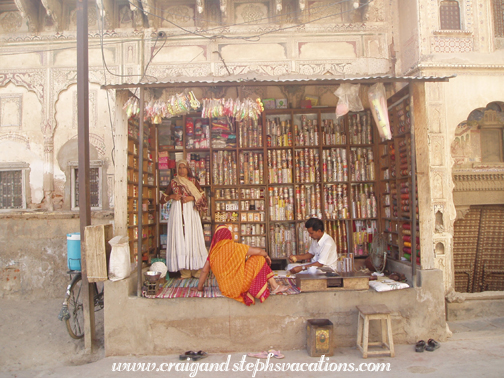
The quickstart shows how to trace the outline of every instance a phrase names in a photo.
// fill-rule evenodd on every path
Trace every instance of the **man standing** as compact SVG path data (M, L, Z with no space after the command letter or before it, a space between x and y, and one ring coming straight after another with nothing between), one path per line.
M311 259L311 263L306 265L298 266L291 269L290 272L294 274L306 270L312 266L318 267L327 266L331 268L335 271L337 270L337 247L332 237L324 232L324 223L319 219L315 218L311 218L305 222L305 227L313 240L309 250L307 253L299 255L293 255L289 256L289 261L293 263L302 260Z

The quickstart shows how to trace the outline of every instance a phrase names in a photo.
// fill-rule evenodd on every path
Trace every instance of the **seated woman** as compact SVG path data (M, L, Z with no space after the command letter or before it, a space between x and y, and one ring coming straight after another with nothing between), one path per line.
M270 267L271 261L265 250L234 242L231 231L225 226L221 226L217 228L212 241L208 258L203 268L199 279L198 290L203 292L203 285L211 268L215 276L220 289L223 295L236 300L249 306L255 303L255 299L259 299L261 303L269 297L270 291L268 288L268 282L270 283L273 294L278 294L286 291L288 288L282 285L277 284L273 276L273 273Z

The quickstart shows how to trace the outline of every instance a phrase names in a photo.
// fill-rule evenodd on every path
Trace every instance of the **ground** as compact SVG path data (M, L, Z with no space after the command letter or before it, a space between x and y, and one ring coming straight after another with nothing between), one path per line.
M70 338L64 322L58 320L58 315L62 306L63 298L61 299L33 300L10 300L0 299L0 371L35 370L65 366L80 365L95 361L104 357L103 339L103 310L95 313L98 341L96 339L97 351L94 355L84 354L84 339L76 340Z
M97 352L91 355L85 354L83 340L74 340L69 337L64 324L57 319L62 300L19 301L0 299L0 378L83 377L189 377L192 372L163 372L159 371L139 372L113 371L114 366L120 363L156 363L158 368L162 363L179 363L178 355L135 357L104 357L103 337L97 339ZM441 348L433 352L415 353L413 345L396 345L396 358L380 357L364 359L356 348L335 348L335 353L330 362L353 364L357 368L363 363L372 363L371 367L389 363L390 371L382 372L314 372L288 372L260 371L254 376L275 378L292 377L385 377L389 378L410 376L429 377L501 377L504 367L504 318L482 318L472 320L449 323L454 335L446 342L442 343ZM253 377L253 371L232 372L233 364L240 363L243 354L234 353L230 355L222 354L212 354L202 362L223 364L230 358L229 371L219 372L198 371L197 377ZM282 351L285 355L284 359L271 361L274 363L297 364L306 362L308 364L318 363L321 358L309 357L304 349L297 351ZM101 336L103 329L103 310L97 313L97 334ZM247 362L256 364L257 360L247 357Z

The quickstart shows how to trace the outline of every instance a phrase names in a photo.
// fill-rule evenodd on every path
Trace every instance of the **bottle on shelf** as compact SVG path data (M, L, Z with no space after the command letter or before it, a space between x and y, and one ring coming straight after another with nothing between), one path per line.
M335 145L346 144L346 132L344 124L343 117L342 117L335 121L332 119L326 119L322 120L322 140L324 145Z
M346 153L346 149L342 148L333 148L329 150L323 150L322 157L322 165L323 177L324 181L329 182L337 182L348 181L348 167Z
M240 147L244 148L257 147L263 147L262 136L263 134L262 129L262 125L257 122L257 120L251 119L239 121L238 126L240 138Z

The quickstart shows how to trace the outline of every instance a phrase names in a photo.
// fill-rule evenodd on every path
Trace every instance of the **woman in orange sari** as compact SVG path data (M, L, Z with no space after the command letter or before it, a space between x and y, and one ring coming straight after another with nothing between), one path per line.
M203 268L199 279L198 290L203 292L203 285L211 268L215 276L220 289L223 295L236 300L249 306L255 303L255 299L259 299L261 303L269 297L270 291L268 287L268 282L270 283L273 294L278 294L286 291L288 288L282 285L277 284L273 276L273 273L270 267L271 261L265 250L234 242L231 231L225 226L221 226L217 228L212 241L208 258Z

